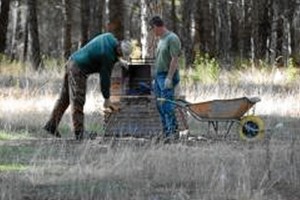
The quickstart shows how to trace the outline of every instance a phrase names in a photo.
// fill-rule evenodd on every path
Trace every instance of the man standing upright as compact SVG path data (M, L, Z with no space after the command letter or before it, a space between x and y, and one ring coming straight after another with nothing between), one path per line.
M179 37L173 32L168 30L165 25L163 20L158 16L154 16L149 23L150 27L154 34L160 38L156 51L155 66L154 91L157 99L157 108L159 112L163 128L163 134L166 139L178 139L178 125L175 113L175 105L169 102L168 100L174 100L175 86L180 82L178 67L178 61L181 51L181 43ZM168 101L161 101L158 99L165 99Z

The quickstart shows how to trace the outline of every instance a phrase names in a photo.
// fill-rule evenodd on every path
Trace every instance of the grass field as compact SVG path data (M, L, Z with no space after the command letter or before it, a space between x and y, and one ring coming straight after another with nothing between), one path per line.
M183 84L180 91L191 103L219 98L223 99L244 96L258 96L263 100L255 105L255 114L264 120L266 127L266 136L264 140L255 142L228 139L218 140L211 139L194 142L183 142L167 145L155 144L151 141L140 139L127 139L111 140L100 137L91 141L77 142L72 139L69 109L63 118L59 128L63 135L63 139L53 139L40 129L48 118L57 97L61 84L62 72L54 71L47 71L39 73L25 71L19 74L1 72L0 79L0 200L45 200L56 199L73 200L80 199L133 200L185 200L189 199L206 200L300 200L300 138L299 133L300 95L299 80L289 84L283 71L272 73L249 70L242 72L223 73L218 82L214 84ZM102 103L103 99L99 91L97 75L89 78L87 100L85 109L87 129L101 133L103 120ZM207 124L189 117L190 132L194 135L206 135ZM230 135L238 134L233 128Z

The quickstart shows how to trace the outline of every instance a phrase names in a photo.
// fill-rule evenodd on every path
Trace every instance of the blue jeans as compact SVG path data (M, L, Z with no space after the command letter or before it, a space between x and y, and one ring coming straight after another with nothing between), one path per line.
M177 127L177 121L175 113L175 106L174 104L167 101L156 101L156 105L160 116L163 128L163 132L166 137L168 137L176 133ZM164 87L164 83L167 75L167 73L158 73L155 78L155 82L153 87L156 98L164 98L170 100L174 100L175 87L179 82L180 80L178 70L174 75L172 80L173 84L173 88L167 89Z

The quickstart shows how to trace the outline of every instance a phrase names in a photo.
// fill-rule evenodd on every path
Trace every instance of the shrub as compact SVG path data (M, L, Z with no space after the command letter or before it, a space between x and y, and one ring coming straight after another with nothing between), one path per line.
M201 53L197 52L196 55L195 60L193 64L193 68L191 72L190 77L193 82L209 83L213 83L217 81L219 77L220 73L220 68L219 64L216 60L215 58L210 58L208 54L206 54L202 55Z
M287 77L285 78L287 78L287 82L290 83L296 81L299 77L298 69L296 67L294 62L292 58L290 58L288 62L288 64L286 72Z

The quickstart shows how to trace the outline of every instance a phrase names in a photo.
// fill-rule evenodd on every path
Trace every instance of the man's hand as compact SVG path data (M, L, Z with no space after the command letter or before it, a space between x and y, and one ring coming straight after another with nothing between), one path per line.
M171 79L167 77L165 80L164 85L165 89L171 89L173 86L172 80Z
M109 108L113 111L119 111L120 109L120 107L114 104L109 100L111 99L105 99L103 106L104 108L108 109Z
M129 66L128 67L128 62L124 60L121 60L115 63L115 67L120 67L125 69L128 70Z

